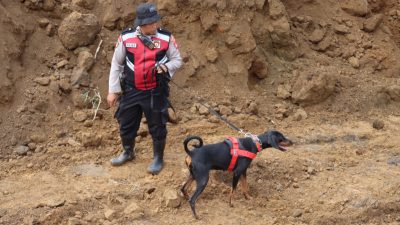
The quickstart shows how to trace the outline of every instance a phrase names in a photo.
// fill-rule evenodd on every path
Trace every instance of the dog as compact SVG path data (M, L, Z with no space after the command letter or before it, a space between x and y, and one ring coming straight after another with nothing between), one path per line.
M202 193L208 183L210 170L231 170L233 173L233 180L230 194L229 203L231 207L233 206L232 201L234 192L240 179L243 193L246 199L250 198L248 191L248 185L246 175L247 169L258 152L266 148L272 147L282 151L286 151L286 146L290 146L294 143L279 132L272 130L257 136L253 135L250 137L238 138L235 145L235 140L230 139L214 144L203 145L203 140L197 136L190 136L185 139L183 143L187 155L185 159L185 163L190 172L189 177L182 187L181 191L184 197L188 200L195 218L199 219L195 209L195 203L200 194ZM191 184L195 179L197 187L195 191L189 200L188 190ZM198 142L193 150L189 150L188 143L193 140L197 140ZM233 156L233 154L240 152L243 154L249 156L237 156ZM231 147L238 147L240 148L236 151Z

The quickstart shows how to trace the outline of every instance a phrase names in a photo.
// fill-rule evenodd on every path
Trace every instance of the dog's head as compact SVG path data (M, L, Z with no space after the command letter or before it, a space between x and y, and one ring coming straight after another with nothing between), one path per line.
M269 131L267 131L267 132L259 136L259 138L262 143L262 148L265 148L272 147L282 151L286 151L286 147L293 145L293 142L285 137L283 134L277 131L273 130Z

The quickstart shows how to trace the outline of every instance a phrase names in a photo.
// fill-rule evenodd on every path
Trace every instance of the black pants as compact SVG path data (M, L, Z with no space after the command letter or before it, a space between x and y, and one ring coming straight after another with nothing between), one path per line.
M147 120L148 128L153 140L162 140L166 138L167 134L166 126L168 117L168 101L166 96L161 94L161 91L157 88L154 89L143 91L133 89L125 92L121 97L119 102L119 106L115 114L115 116L119 123L120 127L120 135L122 140L134 140L137 135L137 132L139 128L143 112Z

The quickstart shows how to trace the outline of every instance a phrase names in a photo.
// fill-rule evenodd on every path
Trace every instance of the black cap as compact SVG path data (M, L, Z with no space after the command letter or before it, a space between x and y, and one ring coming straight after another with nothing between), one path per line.
M135 26L139 26L153 23L159 21L161 18L159 14L158 15L156 7L154 4L150 3L141 3L137 8L136 13Z

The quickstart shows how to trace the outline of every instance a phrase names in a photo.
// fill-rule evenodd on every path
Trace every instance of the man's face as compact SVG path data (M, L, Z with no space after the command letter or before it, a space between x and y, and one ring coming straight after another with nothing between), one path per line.
M148 24L140 26L140 28L143 34L146 35L155 35L158 27L159 27L158 21L154 23Z

